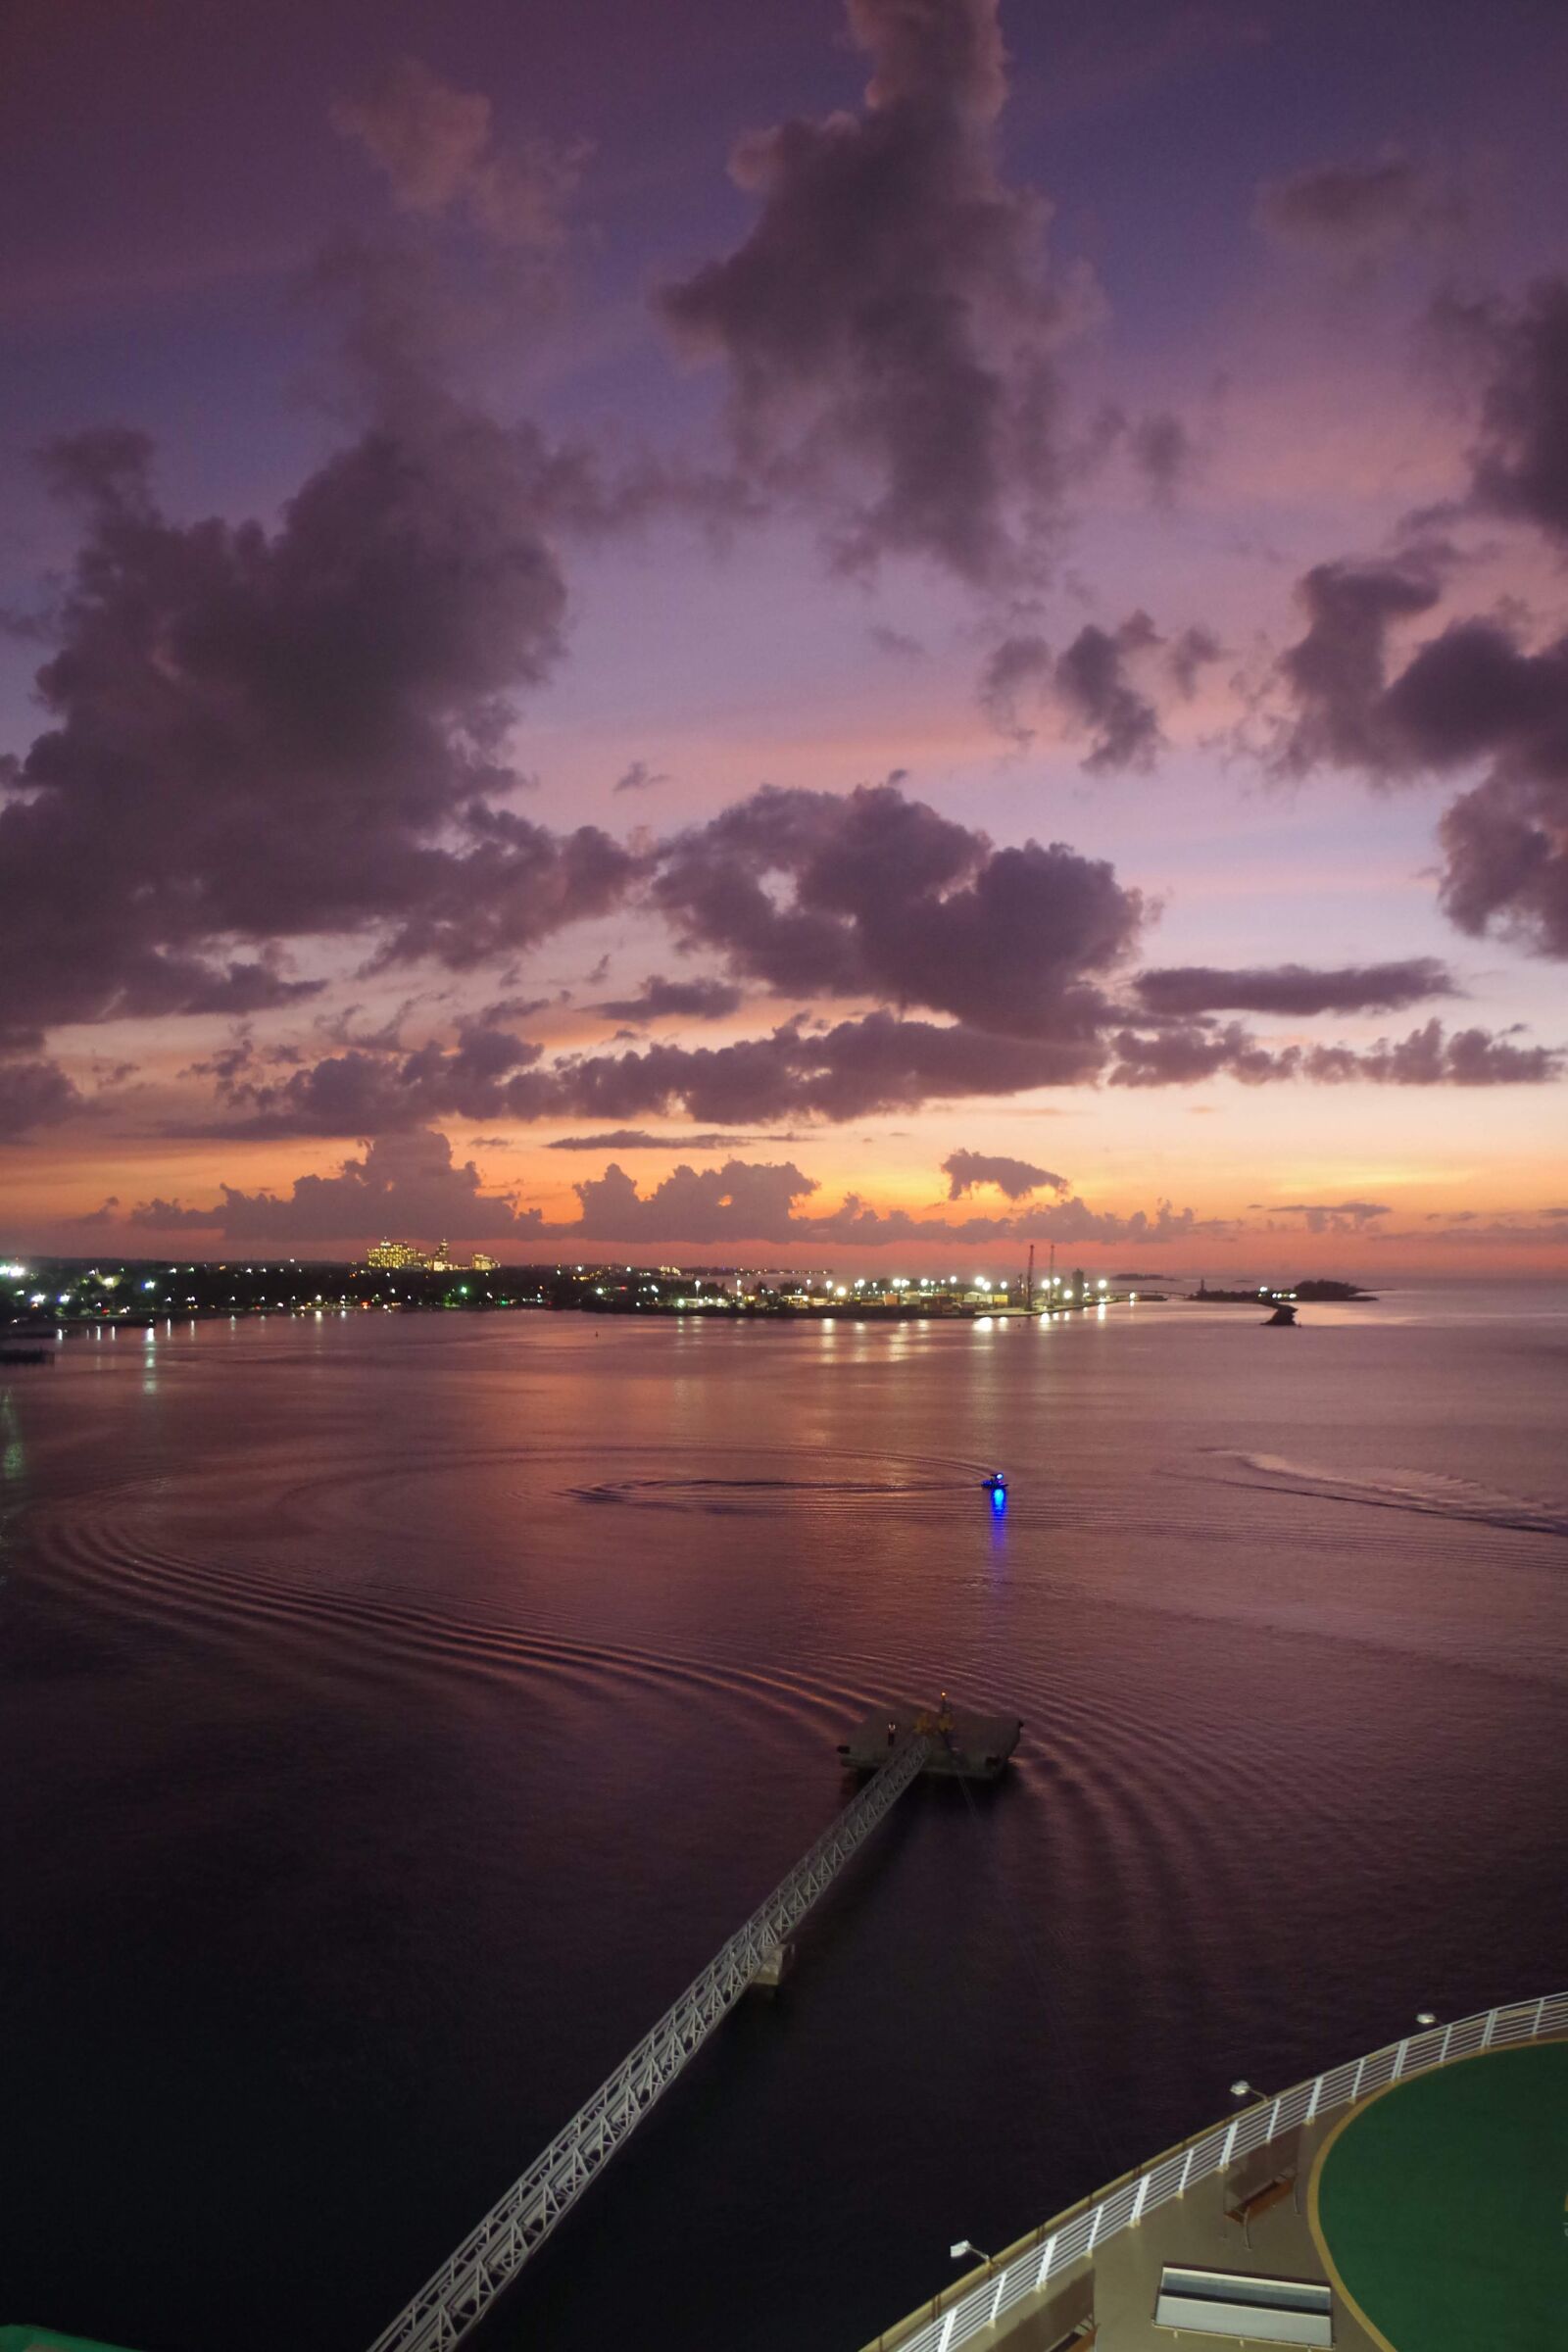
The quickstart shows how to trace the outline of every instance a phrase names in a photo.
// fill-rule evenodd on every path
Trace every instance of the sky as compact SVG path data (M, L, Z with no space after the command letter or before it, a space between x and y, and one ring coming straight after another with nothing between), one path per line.
M1554 3L1331 0L11 0L0 55L0 1249L89 1256L348 1255L388 1235L552 1260L589 1256L927 1271L1013 1266L1031 1240L1094 1270L1493 1275L1568 1270L1568 153L1559 134L1568 19Z

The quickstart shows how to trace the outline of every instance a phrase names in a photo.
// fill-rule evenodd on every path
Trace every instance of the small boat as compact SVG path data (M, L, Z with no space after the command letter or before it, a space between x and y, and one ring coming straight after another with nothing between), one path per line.
M1008 1490L1006 1478L999 1471L995 1471L988 1476L983 1483L990 1495L993 1508L999 1510L1005 1507Z

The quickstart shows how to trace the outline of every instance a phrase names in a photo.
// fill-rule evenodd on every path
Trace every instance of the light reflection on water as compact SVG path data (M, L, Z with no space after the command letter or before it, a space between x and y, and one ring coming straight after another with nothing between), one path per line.
M819 1830L842 1794L832 1747L857 1712L936 1692L1025 1717L1017 1771L971 1809L949 1788L915 1790L804 1941L799 1976L778 2005L735 2019L540 2262L483 2341L857 2344L943 2280L953 2234L997 2243L1222 2109L1235 2076L1284 2082L1402 2030L1417 2006L1450 2015L1557 1984L1568 1506L1558 1449L1568 1323L1534 1295L1527 1314L1391 1298L1372 1309L1311 1309L1284 1344L1247 1312L1164 1307L891 1331L849 1322L779 1329L539 1317L286 1319L148 1331L138 1350L68 1343L57 1367L7 1388L0 1768L25 1800L0 1817L6 1886L0 2053L25 2132L3 2156L9 2302L116 2341L259 2352L278 2340L264 2278L310 2279L288 2322L299 2352L367 2340Z

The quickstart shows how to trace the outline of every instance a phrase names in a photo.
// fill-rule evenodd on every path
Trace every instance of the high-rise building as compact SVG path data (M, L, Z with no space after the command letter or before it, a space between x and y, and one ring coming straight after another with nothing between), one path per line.
M393 1270L423 1266L426 1261L423 1251L415 1244L384 1239L368 1250L366 1264L372 1268Z
M474 1251L470 1260L471 1271L482 1272L493 1272L499 1270L500 1262L496 1257L481 1251Z

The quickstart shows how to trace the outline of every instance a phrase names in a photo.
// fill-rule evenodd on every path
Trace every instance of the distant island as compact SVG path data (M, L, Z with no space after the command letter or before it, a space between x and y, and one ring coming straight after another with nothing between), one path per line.
M1245 1303L1253 1305L1282 1299L1308 1302L1373 1301L1377 1295L1367 1293L1352 1283L1333 1279L1310 1278L1280 1289L1262 1285L1247 1290L1209 1289L1200 1278L1197 1292L1188 1295L1189 1302Z

